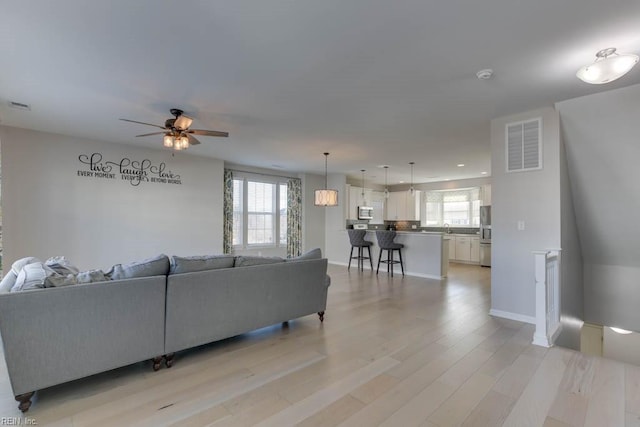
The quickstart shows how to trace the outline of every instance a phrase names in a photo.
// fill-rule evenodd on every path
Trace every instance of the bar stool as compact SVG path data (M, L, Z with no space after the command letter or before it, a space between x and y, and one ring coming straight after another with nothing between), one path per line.
M387 272L391 271L391 276L393 277L394 264L399 263L401 267L402 274L404 277L404 271L401 250L404 246L403 244L395 243L394 239L396 235L396 231L376 231L376 236L380 250L376 274L378 274L379 268L381 262L387 264ZM387 260L381 260L383 250L387 250ZM398 251L399 255L399 261L394 259L394 251Z
M351 245L351 250L348 268L349 271L352 259L358 259L358 268L363 271L364 261L365 259L369 259L371 268L373 271L370 248L373 244L373 242L365 240L366 230L347 229ZM353 249L357 247L358 249L358 254L355 258L353 255ZM367 248L369 256L367 257L364 256L364 248Z

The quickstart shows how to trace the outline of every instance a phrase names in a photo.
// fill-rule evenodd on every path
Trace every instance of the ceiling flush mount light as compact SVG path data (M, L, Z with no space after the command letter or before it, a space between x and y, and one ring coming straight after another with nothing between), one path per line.
M616 48L607 48L596 53L596 59L594 63L580 68L576 74L578 78L587 83L594 84L604 84L615 80L621 77L630 71L640 59L636 54L620 54L616 53Z
M385 183L384 196L385 198L389 198L388 181L388 170L389 166L385 165L386 166L383 166L385 170Z
M334 189L328 189L328 182L327 165L328 157L329 153L324 153L325 159L325 184L324 189L315 190L315 200L314 202L315 206L319 206L332 207L338 206L338 191Z
M491 78L493 74L493 70L491 69L484 69L477 72L476 75L479 80L487 80Z
M411 195L413 195L415 191L413 184L413 167L415 163L416 162L410 162L411 174L410 188L409 191Z

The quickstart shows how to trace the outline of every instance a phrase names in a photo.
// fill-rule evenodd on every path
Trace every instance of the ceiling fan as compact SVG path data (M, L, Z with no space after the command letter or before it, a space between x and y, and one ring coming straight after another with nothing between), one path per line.
M135 123L151 126L162 129L163 131L137 135L135 137L141 137L164 134L164 146L178 150L186 149L191 145L196 145L201 143L194 135L210 136L217 137L228 137L228 132L210 130L188 129L192 123L193 119L183 114L184 112L179 109L170 109L170 113L176 118L170 118L166 120L164 126L148 123L127 119L121 119L119 120Z

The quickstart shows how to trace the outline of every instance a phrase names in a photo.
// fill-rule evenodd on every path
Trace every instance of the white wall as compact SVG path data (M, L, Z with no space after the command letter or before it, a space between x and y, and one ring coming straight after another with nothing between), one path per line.
M319 207L314 205L315 195L315 190L324 188L324 176L309 174L301 174L303 190L303 244L304 250L309 250L317 247L321 248L323 255L325 255L325 213L327 209L335 209L333 208Z
M6 266L22 256L35 256L42 259L63 254L82 269L109 268L113 263L129 262L161 253L183 255L222 253L222 219L223 161L197 157L184 153L175 153L165 150L149 150L129 146L7 127L0 127L0 141L2 149L2 189L4 258ZM123 157L139 160L148 159L154 164L165 162L168 169L180 175L182 185L145 182L136 187L123 180L80 177L76 172L87 168L77 160L80 154L90 155L95 152L101 153L105 160L119 161Z
M570 174L566 157L565 147L561 136L560 159L560 165L561 215L561 318L562 330L555 343L559 345L580 351L580 342L581 332L584 316L584 292L582 252L571 191Z
M591 323L640 331L640 238L640 223L637 216L640 211L640 191L638 193L640 148L640 85L631 86L561 102L557 104L562 120L563 139L566 147L577 226L579 231L584 263L584 319Z
M492 306L491 313L497 315L533 322L535 313L534 264L532 251L554 248L560 248L561 241L560 234L561 222L560 193L559 116L553 108L545 108L524 113L496 119L491 122L492 175ZM542 116L543 169L537 171L505 173L505 125L512 122L536 118ZM524 221L526 228L520 232L517 228L518 221Z
M346 180L345 174L330 174L328 178L328 187L332 189L337 189L339 206L325 208L325 238L326 256L330 262L348 262L349 253L344 253L344 242L348 240L346 229L345 202L349 201L345 198Z

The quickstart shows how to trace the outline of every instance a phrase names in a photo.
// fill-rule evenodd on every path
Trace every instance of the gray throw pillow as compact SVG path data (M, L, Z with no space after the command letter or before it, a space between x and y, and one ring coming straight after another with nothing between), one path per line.
M226 268L230 268L234 266L234 255L211 255L209 256L194 256L186 257L172 256L169 274L176 274Z
M74 274L64 275L60 274L55 271L41 262L25 265L20 272L13 287L12 286L11 292L52 287L58 287L76 284L76 279Z
M108 281L109 279L107 278L102 270L88 270L90 271L85 271L78 273L76 277L78 284L79 284Z
M235 267L251 266L260 265L280 263L286 261L282 258L278 257L268 257L246 256L237 256L235 259Z
M123 265L119 264L113 266L106 276L112 280L119 280L132 278L156 276L163 275L167 275L169 271L169 259L166 255L162 254L153 258L147 259L139 262L135 262Z
M58 256L49 258L45 261L45 265L46 265L58 273L64 275L70 275L68 274L76 275L79 273L79 269L75 266L70 263L64 256Z
M290 258L286 260L289 261L294 261L305 260L320 259L322 258L321 249L319 248L314 248L296 257Z
M41 262L38 258L32 257L26 257L18 260L13 263L11 269L16 275L17 277L24 266L25 266L29 264Z

